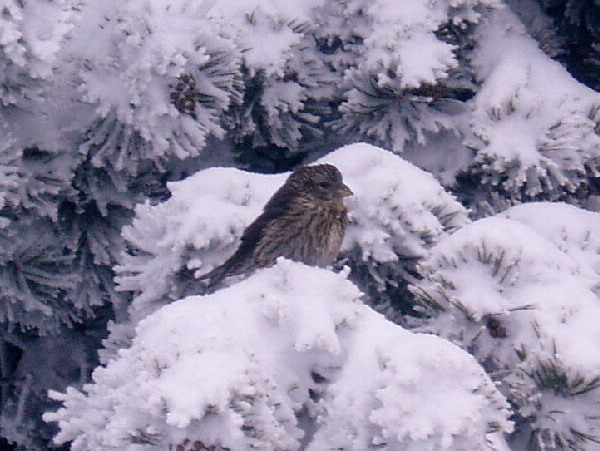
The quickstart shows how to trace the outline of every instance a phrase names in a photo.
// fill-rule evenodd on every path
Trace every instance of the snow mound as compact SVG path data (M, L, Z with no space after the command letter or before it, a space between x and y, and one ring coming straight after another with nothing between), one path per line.
M486 369L501 380L501 389L516 408L519 415L531 424L533 439L543 446L550 446L554 443L583 443L589 440L598 440L596 419L591 413L600 403L599 383L600 379L600 328L588 319L600 316L600 298L593 288L598 286L598 273L591 269L598 259L595 232L599 215L562 204L539 203L511 208L504 214L479 220L464 227L431 249L430 257L420 264L419 271L424 278L412 287L427 318L419 321L421 329L451 340L471 352Z
M503 216L529 226L579 263L579 267L582 274L590 270L589 276L596 291L599 292L600 276L600 214L563 203L539 202L515 206L503 212Z
M498 317L502 322L511 348L507 355L524 346L535 350L538 358L547 358L557 354L571 370L587 373L600 371L600 360L594 355L600 355L600 328L581 327L589 317L600 314L600 299L591 289L578 262L529 227L501 217L493 217L480 220L463 228L432 249L431 257L422 263L421 272L427 277L422 286L430 294L441 301L436 308L457 310L479 326L491 317ZM440 335L455 338L465 333L455 323ZM439 288L446 299L432 293ZM578 340L572 340L573 333L578 336ZM486 353L482 358L490 357Z
M56 443L72 442L72 450L132 450L143 443L148 450L163 450L175 445L197 441L223 449L294 450L306 445L309 450L337 449L362 450L372 447L391 450L455 450L490 449L485 436L492 430L509 430L507 404L479 365L465 352L438 337L413 334L387 321L360 302L361 292L343 275L281 259L274 267L261 270L246 280L209 296L189 297L162 308L139 323L131 348L120 351L117 358L94 371L93 382L79 391L70 387L65 394L53 393L54 398L62 401L65 407L45 415L45 420L57 422L60 428Z
M453 230L468 222L466 211L436 180L432 175L420 169L396 155L377 147L362 143L347 146L329 154L321 160L336 165L341 171L347 184L354 190L354 196L348 199L351 220L344 246L346 250L354 246L361 247L363 259L371 257L379 262L397 261L400 256L422 257L427 254L428 247L447 231Z

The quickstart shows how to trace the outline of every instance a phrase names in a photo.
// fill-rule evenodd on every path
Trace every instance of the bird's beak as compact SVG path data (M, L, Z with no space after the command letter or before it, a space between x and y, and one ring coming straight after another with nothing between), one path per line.
M353 193L352 191L347 185L343 184L342 185L337 191L337 192L340 197L344 197L353 195Z

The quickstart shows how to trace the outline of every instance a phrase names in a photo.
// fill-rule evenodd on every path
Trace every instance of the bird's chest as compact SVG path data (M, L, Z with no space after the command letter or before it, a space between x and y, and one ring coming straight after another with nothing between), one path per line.
M347 211L343 204L323 204L312 210L310 217L306 218L305 230L307 235L304 240L303 245L299 247L302 255L298 255L294 258L308 264L320 266L326 266L332 264L339 252L343 239L347 222Z
M347 222L347 215L346 208L341 203L305 201L292 204L285 213L268 222L263 229L261 237L253 251L253 257L258 266L267 266L274 263L280 256L310 265L325 266L332 264L339 252L343 239Z

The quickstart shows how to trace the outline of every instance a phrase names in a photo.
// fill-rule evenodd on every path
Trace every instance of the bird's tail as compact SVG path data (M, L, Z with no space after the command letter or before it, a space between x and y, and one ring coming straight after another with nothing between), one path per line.
M209 294L215 291L215 288L224 280L227 275L228 271L228 267L226 265L227 261L225 263L215 268L211 271L203 275L199 276L197 280L202 281L204 288L204 294Z
M223 263L206 274L199 276L197 280L203 281L205 289L205 295L214 292L225 278L241 274L247 271L248 269L243 263L243 259L240 261L239 251L238 251Z

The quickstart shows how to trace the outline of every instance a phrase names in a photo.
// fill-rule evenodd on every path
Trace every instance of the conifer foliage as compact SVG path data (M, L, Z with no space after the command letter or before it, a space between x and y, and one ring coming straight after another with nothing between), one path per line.
M45 450L52 446L79 449L344 449L593 450L598 438L598 331L594 323L599 295L597 212L600 208L600 96L597 81L598 7L582 0L316 0L300 1L244 0L0 0L0 436L20 450ZM209 298L200 296L196 277L222 262L238 243L241 233L295 165L319 160L337 165L355 194L347 203L351 221L339 260L330 271L283 261ZM447 416L425 409L440 399L448 400ZM247 326L237 315L240 304L252 320ZM418 336L419 331L433 332L442 338ZM269 353L282 357L277 366Z
M533 39L525 34L525 28L509 10L503 10L495 13L488 22L479 28L478 46L473 55L473 61L483 85L473 100L473 109L470 118L471 123L465 143L476 152L473 162L460 177L462 194L467 194L471 185L476 181L475 196L469 200L483 214L501 210L514 203L535 200L559 200L584 203L589 196L596 194L600 143L598 131L600 122L600 95L578 83L557 63L546 58ZM500 50L497 45L498 41L506 43Z
M600 76L598 72L600 65L600 6L595 2L588 2L584 0L538 0L546 13L554 20L557 31L562 40L560 60L563 61L576 78L597 91L600 86Z
M599 247L598 214L581 210L564 204L533 203L509 209L497 216L481 219L463 228L432 249L431 255L420 264L419 271L424 278L411 287L418 300L423 317L413 320L423 330L445 337L471 352L496 380L514 408L518 434L528 443L527 449L585 449L599 441L597 419L593 412L599 401L600 362L596 357L600 329L583 327L589 317L599 314L597 251Z

